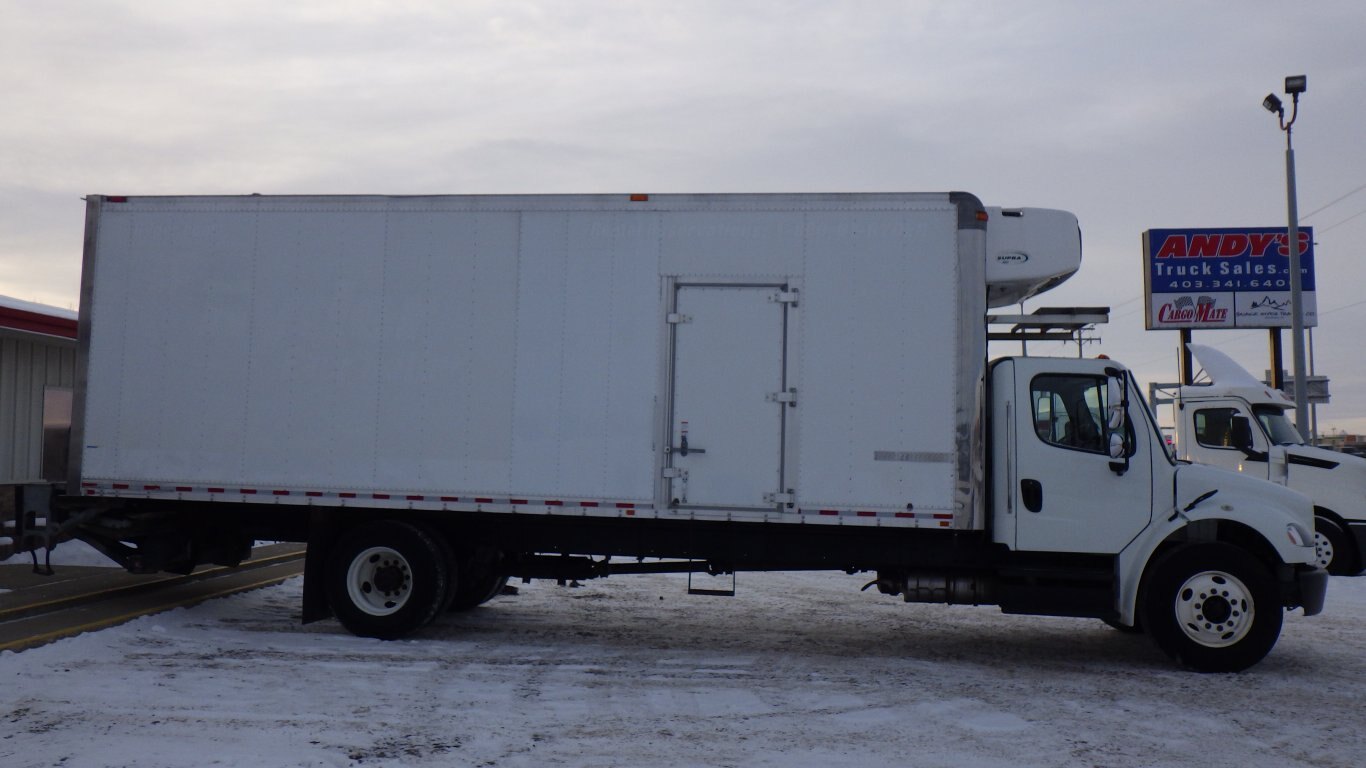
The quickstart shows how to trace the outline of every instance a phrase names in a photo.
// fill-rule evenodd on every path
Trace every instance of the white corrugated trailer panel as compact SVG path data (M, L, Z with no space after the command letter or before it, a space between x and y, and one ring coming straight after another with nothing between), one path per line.
M631 498L649 502L653 497L655 452L653 446L654 402L659 356L659 296L657 266L658 226L623 212L540 212L523 214L516 340L515 408L510 431L513 443L506 490L535 495Z
M87 479L167 480L227 486L349 488L417 491L534 492L648 499L652 496L652 401L658 354L653 324L658 303L655 230L612 226L621 213L603 213L592 223L579 214L424 210L412 200L399 209L340 199L313 203L269 198L201 201L201 207L158 206L155 199L106 206L100 223L83 473Z
M611 499L656 503L673 433L670 311L678 289L688 286L790 286L800 298L782 314L786 385L799 391L783 426L784 480L804 508L961 511L979 370L985 350L964 331L982 323L981 263L961 274L960 251L980 262L981 238L964 245L957 207L944 194L898 195L677 195L630 203L625 196L429 197L148 197L101 203L86 275L89 321L81 477L89 481L516 497Z
M947 210L937 215L908 216L903 212L878 211L811 214L807 222L807 267L802 315L800 469L803 505L903 509L911 502L919 509L953 510L956 455L955 362L960 353L953 329L959 308L956 250L956 216Z

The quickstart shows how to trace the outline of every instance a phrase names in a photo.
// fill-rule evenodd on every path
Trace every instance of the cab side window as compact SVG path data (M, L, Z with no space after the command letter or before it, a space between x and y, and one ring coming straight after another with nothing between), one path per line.
M1197 410L1194 415L1194 430L1196 441L1200 446L1216 448L1234 448L1232 429L1233 416L1237 415L1237 410L1232 408L1215 408Z
M1102 454L1106 453L1104 429L1107 389L1105 380L1099 377L1058 375L1049 374L1037 377L1031 383L1031 402L1036 434L1043 441L1057 446Z

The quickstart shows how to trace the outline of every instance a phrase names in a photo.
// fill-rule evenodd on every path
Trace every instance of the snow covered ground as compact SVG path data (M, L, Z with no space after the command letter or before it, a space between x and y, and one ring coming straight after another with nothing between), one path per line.
M683 576L616 577L573 588L538 581L470 613L447 615L411 641L384 642L347 636L335 623L297 624L300 580L0 657L0 766L464 766L770 766L819 768L865 766L1199 766L1203 767L1366 766L1366 579L1333 578L1326 612L1317 617L1289 614L1281 641L1270 657L1244 674L1209 677L1175 669L1146 639L1113 631L1098 621L1004 616L995 609L912 605L859 588L863 576L812 574L741 574L736 598L688 596Z

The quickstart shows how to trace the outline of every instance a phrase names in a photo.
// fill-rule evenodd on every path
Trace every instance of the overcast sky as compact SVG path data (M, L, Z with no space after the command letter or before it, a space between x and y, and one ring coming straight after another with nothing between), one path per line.
M1146 381L1174 381L1176 333L1143 331L1141 233L1148 228L1286 225L1284 135L1260 101L1293 73L1310 77L1294 134L1302 224L1315 227L1320 323L1315 333L1315 370L1332 378L1333 403L1319 409L1320 429L1366 432L1366 295L1366 58L1360 48L1366 22L1360 1L1211 3L975 2L438 2L355 0L241 2L0 0L0 294L75 309L78 297L84 194L692 192L971 191L990 205L1056 207L1078 213L1086 250L1080 274L1030 305L1109 305L1114 313L1087 354L1103 353L1127 363ZM1266 331L1196 331L1196 340L1220 347L1259 375L1268 364ZM1031 353L1067 351L1052 343L1031 347Z

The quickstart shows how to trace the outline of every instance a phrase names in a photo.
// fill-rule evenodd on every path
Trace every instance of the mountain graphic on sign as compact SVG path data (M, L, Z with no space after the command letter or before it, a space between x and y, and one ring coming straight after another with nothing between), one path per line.
M1250 309L1259 309L1266 308L1279 311L1286 309L1290 306L1290 302L1286 301L1278 301L1268 296L1264 296L1261 300L1255 301L1250 305Z

